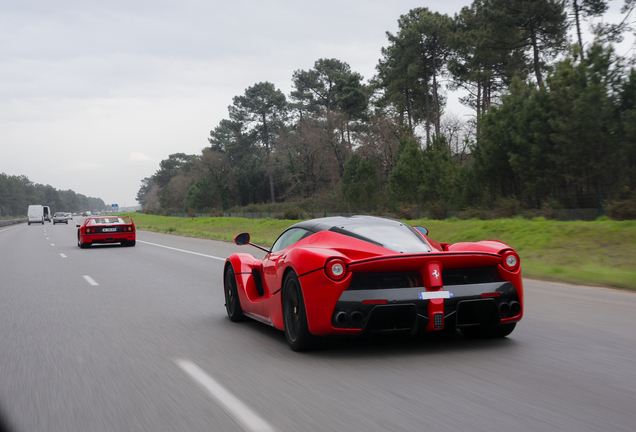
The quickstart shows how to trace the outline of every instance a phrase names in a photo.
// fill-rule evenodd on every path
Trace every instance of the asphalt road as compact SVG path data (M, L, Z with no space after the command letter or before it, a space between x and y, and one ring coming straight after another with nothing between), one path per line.
M636 293L525 280L526 314L509 338L483 341L465 339L460 335L409 339L338 340L315 352L293 353L288 347L283 333L258 322L232 323L226 317L221 282L224 257L237 250L259 253L255 248L139 231L136 247L99 246L84 250L76 246L75 220L68 225L18 225L0 229L0 411L9 430L18 432L59 431L540 431L636 431Z

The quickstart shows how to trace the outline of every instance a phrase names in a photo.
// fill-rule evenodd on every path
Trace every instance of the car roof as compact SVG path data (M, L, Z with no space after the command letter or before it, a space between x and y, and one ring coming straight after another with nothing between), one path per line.
M289 228L302 228L315 233L336 227L340 227L344 228L348 225L401 225L404 223L396 219L373 216L358 215L348 217L340 216L320 218L303 221L293 225Z

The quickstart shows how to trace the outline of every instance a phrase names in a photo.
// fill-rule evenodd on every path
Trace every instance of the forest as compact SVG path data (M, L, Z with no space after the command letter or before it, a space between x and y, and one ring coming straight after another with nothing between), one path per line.
M52 212L78 212L96 209L105 209L105 202L99 198L86 197L71 190L61 191L49 185L36 184L31 181L25 176L10 176L4 173L0 173L0 217L7 217L26 216L27 212L28 206L34 204L46 205L50 207Z
M257 82L232 99L227 116L210 131L209 145L199 154L176 153L161 161L155 174L142 180L137 199L147 213L168 214L172 212L221 214L225 209L282 206L297 208L334 208L377 213L390 208L402 217L421 215L442 219L455 210L470 218L494 213L508 217L519 215L551 217L555 209L593 209L617 219L636 219L636 71L633 57L618 55L614 48L626 36L633 37L635 0L622 0L622 22L608 25L602 19L608 8L608 0L477 0L451 17L420 7L398 17L398 32L386 32L387 40L373 77L366 81L344 61L326 57L316 60L312 69L294 71L290 95L286 95L271 82ZM463 118L446 110L449 92L461 91L462 101L474 114ZM582 35L589 26L595 40L584 43Z

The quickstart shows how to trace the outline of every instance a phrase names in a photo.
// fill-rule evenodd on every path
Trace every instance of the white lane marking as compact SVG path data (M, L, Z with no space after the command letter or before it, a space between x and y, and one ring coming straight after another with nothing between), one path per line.
M51 246L55 246L55 244L51 243Z
M273 428L243 403L192 362L182 359L174 361L204 389L238 421L248 432L273 432Z
M155 246L182 252L191 254L205 257L218 260L225 261L225 258L218 257L210 255L199 253L181 249L171 247L153 243L148 242L139 240L137 240L138 242Z
M89 276L88 275L84 275L83 277L90 285L95 286L99 285L98 283Z
M64 255L66 254L60 253L60 255L62 258L66 258L68 256Z

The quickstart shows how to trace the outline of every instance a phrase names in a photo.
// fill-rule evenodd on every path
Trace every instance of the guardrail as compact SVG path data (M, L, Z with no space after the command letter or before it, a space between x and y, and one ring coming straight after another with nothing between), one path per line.
M21 223L25 223L29 220L26 218L22 218L20 219L12 219L0 220L0 227L10 225Z

